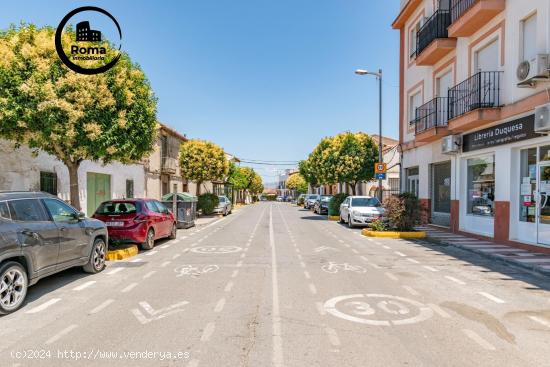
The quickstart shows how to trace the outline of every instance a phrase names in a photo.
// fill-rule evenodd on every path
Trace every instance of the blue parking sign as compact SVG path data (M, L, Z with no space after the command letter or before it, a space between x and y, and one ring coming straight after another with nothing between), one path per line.
M386 173L376 173L376 175L375 173L376 179L381 180L385 180L386 178Z

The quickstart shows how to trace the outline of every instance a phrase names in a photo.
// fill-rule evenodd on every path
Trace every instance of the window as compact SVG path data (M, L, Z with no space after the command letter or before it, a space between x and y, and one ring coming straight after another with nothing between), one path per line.
M546 146L544 146L540 147L540 161L550 161L550 145Z
M494 216L494 204L495 182L495 168L494 155L467 159L467 206L467 212L470 214L484 216Z
M57 196L58 192L57 191L57 174L54 172L48 172L40 171L40 191L49 193Z
M411 29L409 37L410 37L409 42L409 54L411 59L415 58L416 57L417 43L417 34L421 27L421 21L418 21L415 26Z
M355 198L351 199L351 206L354 207L378 207L381 205L378 199L376 198Z
M499 71L498 39L496 39L491 42L475 53L475 72L480 71Z
M537 176L537 148L532 148L523 150L520 153L520 199L520 221L535 223L536 219L535 215L536 213L536 200L532 193L536 190Z
M157 201L153 201L155 202L151 202L157 207L157 212L162 213L168 213L169 211L167 207L161 203Z
M388 181L390 191L397 191L397 193L400 189L400 179L398 178L389 178Z
M12 219L18 221L30 222L35 221L48 221L49 219L42 205L39 200L35 199L23 199L19 200L12 200L8 202L9 210L12 215Z
M11 219L11 217L9 211L8 206L6 202L0 202L0 217L6 219Z
M44 199L44 202L54 222L68 222L76 219L77 212L71 207L63 202L59 200L51 199Z
M409 97L409 123L411 126L414 122L416 117L416 109L421 106L422 102L422 98L421 91L418 91L418 92L414 94Z
M140 210L140 206L138 202L106 202L101 204L99 208L97 209L96 214L105 215L135 214Z
M134 181L132 180L126 180L126 198L133 198L134 196Z
M158 207L156 206L154 201L146 201L145 204L148 210L153 212L157 212L160 213L160 211Z
M432 193L433 211L440 213L450 213L451 175L451 162L444 162L446 163L432 165Z
M406 188L407 192L414 194L417 198L419 194L419 168L417 167L413 167L411 168L407 168L406 171L406 175L407 179Z
M521 50L520 61L531 60L535 58L537 54L537 49L536 45L537 41L536 35L537 19L536 13L521 21Z

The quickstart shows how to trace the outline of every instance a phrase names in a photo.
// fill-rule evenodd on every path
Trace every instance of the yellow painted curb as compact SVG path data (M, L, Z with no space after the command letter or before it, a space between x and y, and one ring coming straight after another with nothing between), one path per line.
M338 216L328 216L328 220L331 221L339 221L340 219L340 217Z
M374 231L367 229L363 229L361 233L365 236L373 237L388 238L426 238L426 232L421 231L415 232L409 232L387 231Z
M127 246L129 247L113 250L108 251L106 256L106 260L111 261L122 260L127 258L132 257L138 254L138 246L136 245Z

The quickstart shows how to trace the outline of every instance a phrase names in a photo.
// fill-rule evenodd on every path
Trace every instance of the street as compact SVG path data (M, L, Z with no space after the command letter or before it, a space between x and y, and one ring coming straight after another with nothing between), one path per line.
M154 249L124 261L110 262L104 272L91 277L76 268L44 279L29 289L27 303L17 312L2 318L0 359L3 366L257 366L544 366L550 363L550 279L506 266L458 249L405 240L368 238L337 223L288 203L261 203L243 208L204 227L178 231L178 239L158 242Z

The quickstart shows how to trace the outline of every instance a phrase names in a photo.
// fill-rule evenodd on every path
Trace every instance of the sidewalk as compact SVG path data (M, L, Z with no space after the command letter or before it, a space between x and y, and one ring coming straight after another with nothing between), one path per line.
M451 233L433 226L419 226L418 229L426 231L428 235L426 240L435 243L449 245L468 250L499 261L518 266L546 275L550 275L550 255L548 254L524 250L504 244L479 239L458 234Z

